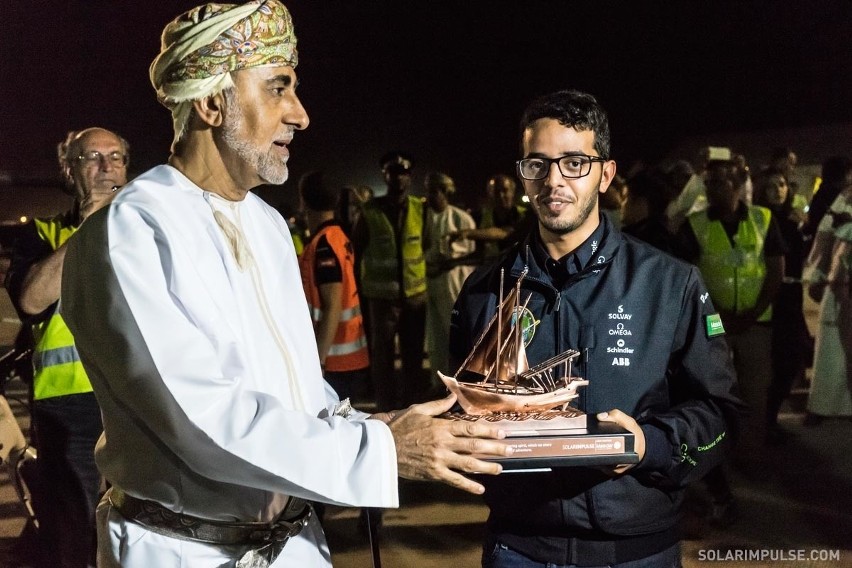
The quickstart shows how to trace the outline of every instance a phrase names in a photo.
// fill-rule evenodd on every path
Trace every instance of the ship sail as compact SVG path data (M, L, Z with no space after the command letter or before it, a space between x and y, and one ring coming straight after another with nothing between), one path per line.
M453 377L458 377L464 370L482 376L482 382L503 383L512 382L516 376L528 370L529 367L523 345L523 337L516 338L516 331L519 332L519 322L513 321L520 318L517 313L519 286L514 286L501 302L497 311L478 339L470 353Z
M521 283L527 272L526 268L507 295L503 293L504 271L501 272L500 300L495 314L477 340L468 356L455 374L450 378L439 371L438 375L450 391L456 394L461 405L468 414L479 415L497 412L523 412L547 410L561 406L566 410L569 402L577 397L576 388L588 385L588 381L571 376L571 363L580 353L575 350L567 350L550 359L530 368L525 351L521 317L529 301L531 293L521 305ZM471 373L479 379L474 382L466 382Z

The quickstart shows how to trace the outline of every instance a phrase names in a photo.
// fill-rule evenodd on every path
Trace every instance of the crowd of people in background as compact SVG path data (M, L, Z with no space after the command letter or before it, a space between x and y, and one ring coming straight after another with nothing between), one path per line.
M750 404L756 409L752 431L762 441L782 442L786 434L777 426L778 411L793 386L803 386L814 357L814 340L804 320L803 269L818 264L817 254L825 245L812 249L818 235L834 227L819 227L825 213L839 207L844 190L849 188L852 169L848 157L828 157L817 180L802 180L796 173L797 154L785 147L774 150L768 163L752 171L745 157L724 147L706 147L694 165L684 160L631 170L629 177L616 175L607 192L600 195L601 210L617 228L672 255L702 266L704 279L721 282L713 295L725 311L723 318L730 339L748 331L762 336L757 348L748 341L743 352L740 374L756 382ZM462 282L475 266L490 263L532 227L526 204L517 193L514 177L500 173L487 178L481 195L473 205L460 203L453 178L443 172L426 172L421 191L412 191L413 159L396 151L383 158L382 169L388 183L387 192L375 199L369 186L347 186L340 189L336 218L345 233L352 236L357 260L356 276L368 280L359 284L362 297L382 300L375 281L376 273L386 269L379 278L392 290L386 298L406 298L399 308L401 318L408 304L426 308L408 315L428 329L424 345L418 336L401 343L406 381L418 382L421 346L425 345L431 372L447 370L440 339L446 335L448 315ZM744 287L743 274L714 274L727 262L735 270L753 254L758 265L750 301L741 289L725 289L735 282ZM434 379L429 385L399 384L367 394L407 402L418 398L404 393L413 389L422 394L439 385ZM372 235L374 248L381 230L393 230L380 236L390 248L375 257L364 253ZM721 224L728 242L711 236L717 221ZM387 351L388 324L382 336L370 336ZM836 413L814 410L811 422ZM742 250L744 237L753 239L751 251ZM391 362L382 359L380 369L391 369ZM811 269L806 284L820 275ZM294 231L300 241L309 238L298 230ZM810 295L819 302L823 296L814 290ZM372 367L371 376L380 375L379 367ZM738 299L726 305L726 294ZM414 209L417 222L409 215L408 208ZM377 217L374 213L377 207L384 213ZM409 330L410 325L390 325ZM391 310L381 309L386 318Z
M787 148L776 149L769 163L754 171L743 157L721 146L705 148L695 166L684 160L615 176L607 192L600 196L601 212L619 230L699 267L721 315L739 379L741 394L750 407L734 462L759 455L762 444L783 444L790 435L777 422L782 405L794 387L810 388L805 425L815 425L829 417L852 417L852 177L852 160L843 156L828 157L815 184L796 176L796 154ZM379 198L368 185L329 186L321 172L306 173L299 182L301 208L288 219L300 258L300 267L325 377L342 398L374 402L381 411L428 400L443 392L436 372L452 373L447 348L452 307L467 276L479 265L496 262L502 252L527 233L534 222L512 176L500 173L486 178L480 199L472 208L458 202L455 182L446 172L426 172L420 198L413 193L414 159L402 152L390 152L379 161L387 186ZM95 514L97 478L90 454L101 428L97 409L86 401L93 396L81 368L72 368L71 378L55 380L49 356L37 357L34 425L49 486L60 490L70 480L84 491L63 490L42 504L43 532L56 543L55 553L76 558L90 554L93 535L84 519ZM46 264L64 253L63 243L83 218L109 201L114 187L124 184L129 144L112 132L94 128L72 133L60 146L59 161L70 191L77 197L74 210L53 220L34 220L33 238L17 244L6 287L42 351L55 349L57 319L50 309L58 293L32 304L39 273L58 281L62 270L47 271ZM732 520L734 502L724 469L720 467L705 478L716 502L711 517L721 523ZM813 336L804 319L806 294L819 304L819 323ZM57 515L82 519L78 523L57 523ZM80 425L72 429L64 425L66 415ZM373 530L381 522L380 512L373 512Z
M287 181L288 144L310 121L296 93L297 51L291 16L277 0L236 6L214 4L190 11L167 25L150 75L159 99L172 113L176 134L169 161L128 182L129 142L98 126L70 133L57 149L61 173L75 206L65 214L29 222L15 246L5 285L23 324L22 336L33 348L32 418L42 484L35 501L47 566L129 565L150 567L166 556L190 563L269 565L277 560L326 566L328 553L311 501L346 504L363 507L362 526L372 533L381 526L380 507L399 506L398 477L440 481L475 494L484 493L491 511L485 548L501 554L543 562L580 550L589 565L646 558L645 566L680 563L676 515L682 488L703 477L712 495L711 521L725 525L737 514L728 468L760 469L762 449L788 440L778 416L794 385L809 386L807 426L835 417L852 418L852 160L843 156L828 157L814 186L797 175L796 152L780 147L758 169L727 146L705 147L695 165L685 160L619 172L610 152L609 122L593 95L565 90L538 99L524 112L516 173L488 172L478 203L464 207L451 172L429 171L415 187L416 158L394 150L378 159L385 187L331 186L322 172L310 172L299 179L300 222L286 223L251 189ZM604 335L596 317L628 301L648 352L634 367L594 376L605 395L584 401L598 421L616 423L641 439L639 464L612 464L611 470L537 477L535 511L495 460L510 455L497 427L439 419L453 405L436 373L450 374L472 347L506 275L524 278L531 267L534 299L545 315L534 358L548 361L569 337L585 342L586 368L609 357L597 345ZM586 494L594 491L612 526L596 528ZM814 339L803 313L806 294L820 305ZM724 437L740 423L732 460L722 464ZM354 409L348 401L376 404L372 416ZM198 526L213 529L211 539L184 531ZM272 84L276 102L258 102ZM234 60L209 59L235 49ZM689 452L706 452L700 466ZM739 396L748 407L738 418Z
M790 434L779 425L779 412L794 387L810 389L805 423L813 426L827 417L852 417L851 361L852 333L849 318L852 163L843 156L828 157L817 180L803 180L796 174L797 156L789 147L774 150L768 163L752 170L744 156L724 147L704 147L695 165L685 160L636 169L627 176L616 175L606 193L600 194L600 209L613 226L672 255L698 266L720 313L739 379L740 394L749 406L733 463L746 468L759 463L762 445L786 443ZM442 391L436 372L452 373L446 354L450 312L466 277L479 265L494 263L505 250L529 231L533 219L517 192L515 178L501 173L487 178L481 198L470 208L450 203L458 195L453 178L442 172L425 173L421 198L412 196L413 160L404 153L391 152L380 161L388 185L385 197L373 199L369 190L342 187L338 219L353 235L359 285L371 317L364 317L373 356L367 381L374 389L357 391L379 402L380 409L424 400ZM713 522L726 523L734 519L735 505L724 465L705 478L714 500L710 515ZM820 305L819 326L814 337L804 320L805 293ZM394 333L400 333L401 372L394 372ZM366 253L370 242L387 246L377 256ZM424 348L432 379L422 368ZM377 291L381 285L389 287L385 297ZM812 380L805 372L813 366Z

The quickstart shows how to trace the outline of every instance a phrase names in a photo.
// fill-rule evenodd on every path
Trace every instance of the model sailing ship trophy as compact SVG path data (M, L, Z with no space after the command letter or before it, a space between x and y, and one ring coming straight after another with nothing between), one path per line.
M512 457L499 459L505 469L534 469L578 465L624 464L639 461L634 449L633 434L613 424L597 422L569 403L579 396L577 389L589 384L588 380L572 376L573 361L580 355L578 351L570 349L532 367L528 364L524 344L521 314L525 312L531 293L521 305L521 283L527 273L526 268L504 298L504 272L501 271L499 300L496 313L479 337L458 371L451 377L438 372L440 378L451 392L455 394L464 413L449 413L444 416L452 420L485 421L499 426L508 433L503 442L515 448ZM472 376L479 379L473 382L459 381Z

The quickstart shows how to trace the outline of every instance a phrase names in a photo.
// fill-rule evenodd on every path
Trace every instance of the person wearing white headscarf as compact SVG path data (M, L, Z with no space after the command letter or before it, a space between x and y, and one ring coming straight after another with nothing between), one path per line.
M348 406L323 379L293 244L284 218L250 191L261 183L282 184L288 177L289 147L296 132L308 127L308 117L296 93L296 41L289 12L278 0L256 0L244 5L210 4L193 9L166 26L161 53L151 66L151 79L162 103L174 113L175 138L168 164L155 167L129 183L109 206L86 220L68 251L60 305L101 406L105 431L96 448L96 463L111 487L98 507L98 565L102 567L324 567L330 565L330 553L308 501L354 506L397 507L397 477L438 480L477 493L483 486L458 472L500 473L500 465L473 458L470 453L499 456L508 454L495 428L478 428L433 418L453 406L453 397L371 417Z
M820 304L819 325L816 336L813 378L807 404L806 425L815 425L826 417L852 417L852 173L846 176L845 190L839 194L820 223L802 276L808 287L809 295Z

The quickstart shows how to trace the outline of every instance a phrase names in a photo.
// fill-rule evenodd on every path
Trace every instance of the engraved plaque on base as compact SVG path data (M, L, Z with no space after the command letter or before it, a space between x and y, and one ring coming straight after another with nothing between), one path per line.
M569 407L566 411L558 410L532 413L525 419L523 415L516 413L510 418L502 417L498 414L483 416L473 416L465 414L445 414L444 417L455 420L479 421L502 428L507 434L506 438L499 441L514 448L512 457L496 459L490 456L475 456L488 461L495 461L503 464L504 471L525 470L548 470L559 467L629 464L639 462L639 457L635 450L635 436L630 432L614 424L598 422L595 418Z

